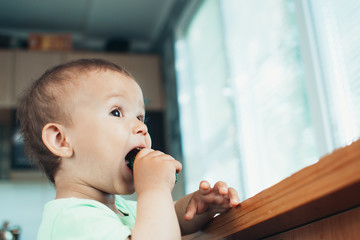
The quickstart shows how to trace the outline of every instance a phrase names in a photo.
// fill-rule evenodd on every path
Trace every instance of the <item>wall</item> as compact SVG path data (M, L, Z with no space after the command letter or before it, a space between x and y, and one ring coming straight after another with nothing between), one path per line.
M20 237L21 240L27 240L36 239L37 233L41 220L43 208L45 203L53 199L55 195L55 191L48 181L4 181L0 181L0 221L1 225L5 220L10 222L10 226L19 225L22 230Z

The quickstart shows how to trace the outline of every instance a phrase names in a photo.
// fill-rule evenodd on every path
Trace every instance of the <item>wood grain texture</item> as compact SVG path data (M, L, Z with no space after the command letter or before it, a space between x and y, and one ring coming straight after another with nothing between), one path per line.
M352 240L359 239L360 233L360 207L323 219L309 224L286 232L278 234L274 236L264 239L265 240L317 240L321 239L328 240Z
M316 163L301 170L277 184L242 202L239 207L217 217L203 230L185 239L259 239L279 233L297 227L360 205L360 139L350 145L337 150L330 154L325 156Z

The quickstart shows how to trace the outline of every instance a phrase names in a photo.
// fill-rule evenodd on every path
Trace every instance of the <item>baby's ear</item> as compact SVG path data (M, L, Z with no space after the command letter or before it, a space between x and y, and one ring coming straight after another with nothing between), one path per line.
M68 158L73 156L73 150L71 145L67 140L64 127L60 124L53 123L49 123L44 126L44 127L42 131L42 140L48 149L55 155L64 158Z

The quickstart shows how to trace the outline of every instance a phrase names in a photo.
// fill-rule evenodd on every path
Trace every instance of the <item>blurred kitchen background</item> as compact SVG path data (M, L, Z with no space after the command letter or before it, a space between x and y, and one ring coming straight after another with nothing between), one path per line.
M5 0L0 3L0 230L5 221L9 222L8 229L21 228L20 240L35 239L41 218L42 209L45 203L54 198L54 189L24 154L22 138L18 133L18 124L15 117L17 96L48 67L74 59L86 57L101 57L124 66L132 73L143 88L147 111L149 131L153 139L153 148L167 152L182 162L184 168L174 190L174 199L197 189L199 182L204 179L213 183L221 179L238 190L242 199L248 198L287 177L304 167L314 163L322 156L357 139L360 135L360 3L356 0L135 0L74 0L51 1Z

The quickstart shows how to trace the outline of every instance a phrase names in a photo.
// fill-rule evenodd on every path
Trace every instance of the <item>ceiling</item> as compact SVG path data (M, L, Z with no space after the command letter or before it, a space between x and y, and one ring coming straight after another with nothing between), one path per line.
M53 33L64 32L73 34L74 46L93 48L101 48L110 39L124 39L129 41L131 50L138 51L147 51L157 39L175 4L176 0L59 0L55 1L43 0L30 1L28 0L8 0L4 1L0 1L0 35L9 35L19 38L26 38L28 33L33 32L38 32Z

